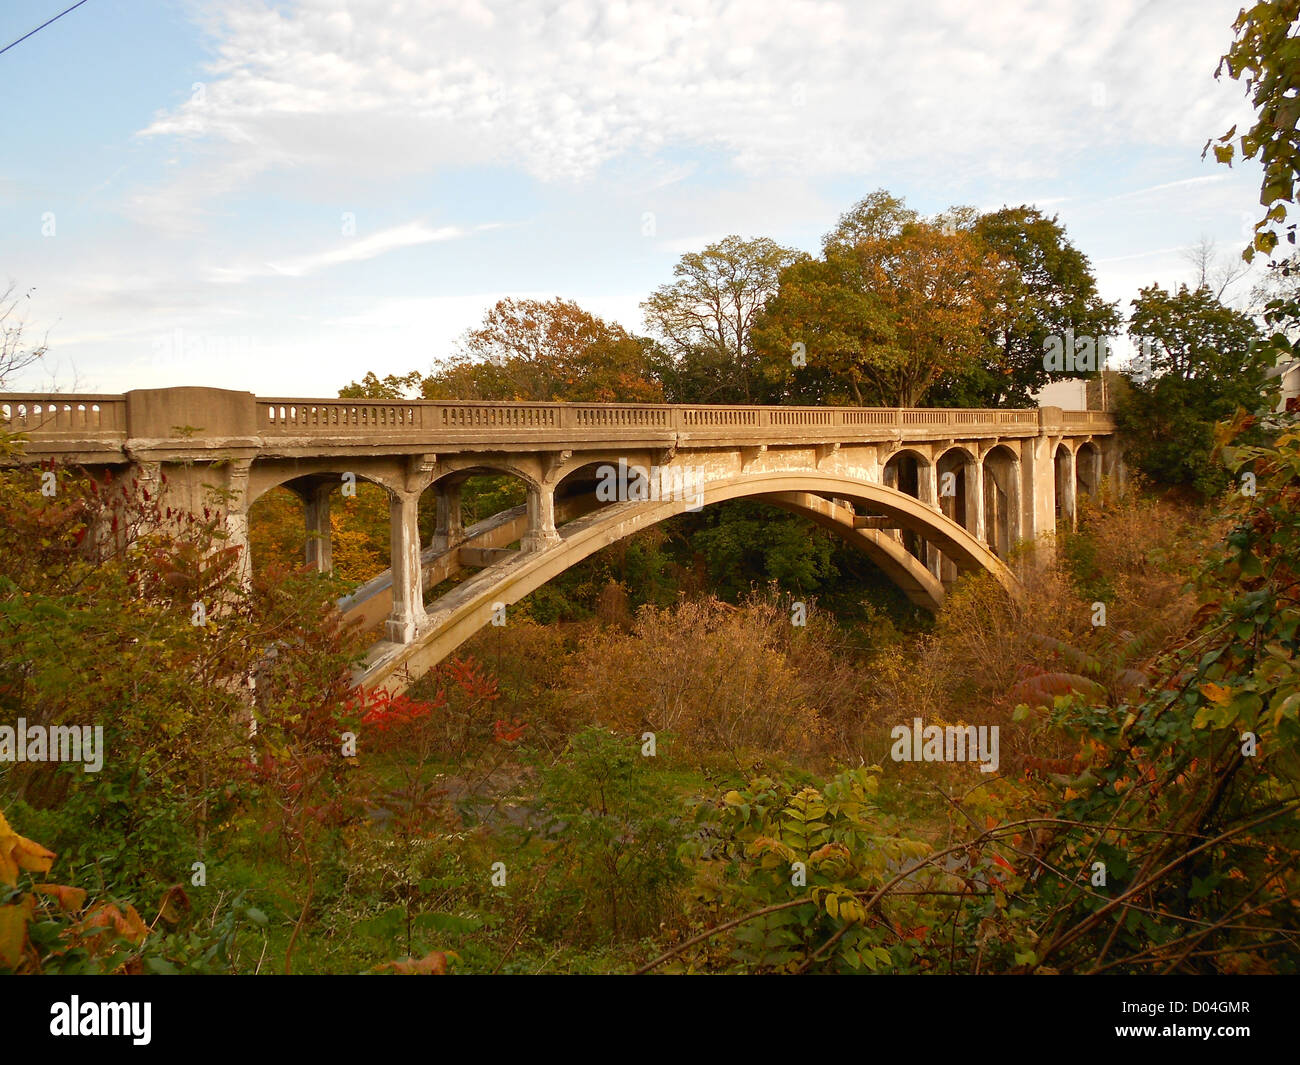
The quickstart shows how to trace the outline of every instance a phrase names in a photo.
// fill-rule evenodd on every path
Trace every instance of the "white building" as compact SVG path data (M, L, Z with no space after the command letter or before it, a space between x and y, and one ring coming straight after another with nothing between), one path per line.
M1039 407L1054 406L1064 410L1079 411L1088 410L1088 381L1080 378L1070 378L1051 382L1038 392L1034 398Z

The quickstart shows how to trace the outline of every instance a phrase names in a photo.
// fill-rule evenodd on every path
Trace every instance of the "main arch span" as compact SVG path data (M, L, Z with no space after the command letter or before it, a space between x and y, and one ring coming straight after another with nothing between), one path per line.
M624 501L609 504L561 526L556 539L537 550L516 552L485 568L430 605L417 625L418 635L408 643L380 642L373 647L359 679L365 687L399 690L445 658L506 608L604 547L694 507L740 498L757 498L809 516L868 553L906 591L918 590L927 605L935 608L943 596L939 582L916 559L877 529L855 528L856 509L836 500L865 505L895 528L912 530L934 543L964 572L980 568L990 573L1010 592L1015 592L1016 579L991 550L950 519L900 491L834 474L790 472L743 475L702 485L688 500Z

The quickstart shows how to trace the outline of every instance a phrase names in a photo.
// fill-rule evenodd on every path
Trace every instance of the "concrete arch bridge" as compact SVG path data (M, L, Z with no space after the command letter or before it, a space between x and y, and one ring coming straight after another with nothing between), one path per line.
M601 548L677 514L733 498L757 499L805 516L868 555L913 601L933 610L956 575L982 568L1011 590L1016 582L1003 560L1022 539L1050 551L1058 518L1073 521L1077 497L1123 481L1122 453L1110 414L1043 408L1016 410L849 408L405 401L263 398L248 393L206 388L170 388L111 395L0 394L0 430L26 433L25 461L53 458L156 489L171 506L198 512L219 490L231 541L247 548L248 507L269 490L283 485L303 501L305 557L323 571L331 569L330 508L334 495L360 479L382 486L389 500L391 567L339 604L348 618L383 628L357 680L369 689L402 690L509 606ZM466 479L483 473L510 474L526 486L527 503L466 527L459 498ZM419 541L419 505L427 492L436 499L436 529L428 545ZM479 571L430 603L425 592L466 568Z

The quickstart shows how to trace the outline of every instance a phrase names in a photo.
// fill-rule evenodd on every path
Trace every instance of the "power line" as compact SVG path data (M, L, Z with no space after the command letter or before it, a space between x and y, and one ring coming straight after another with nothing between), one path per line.
M51 18L23 36L19 38L3 48L0 48L0 54L2 54L51 24L78 7L82 6L88 0L78 0L78 2Z

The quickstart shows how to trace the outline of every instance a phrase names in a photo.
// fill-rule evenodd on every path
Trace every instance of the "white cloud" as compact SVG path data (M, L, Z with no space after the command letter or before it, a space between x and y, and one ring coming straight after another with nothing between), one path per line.
M202 97L160 114L142 133L223 142L255 156L388 173L479 163L511 163L544 180L588 180L613 159L677 148L713 150L751 174L845 175L877 168L961 167L964 173L1019 179L1058 175L1091 144L1199 146L1244 105L1236 83L1217 84L1209 75L1229 40L1234 8L1221 0L1135 6L1128 0L1048 0L1027 16L1022 3L932 4L922 20L914 7L822 2L717 3L704 0L568 0L561 4L419 4L357 0L344 16L330 0L302 0L276 9L258 0L238 0L211 18L218 54Z
M332 266L371 259L396 249L462 237L467 231L455 226L432 228L421 222L413 222L383 230L367 237L357 238L343 237L339 246L325 250L261 264L231 267L213 267L210 272L211 281L237 283L260 277L302 277Z

